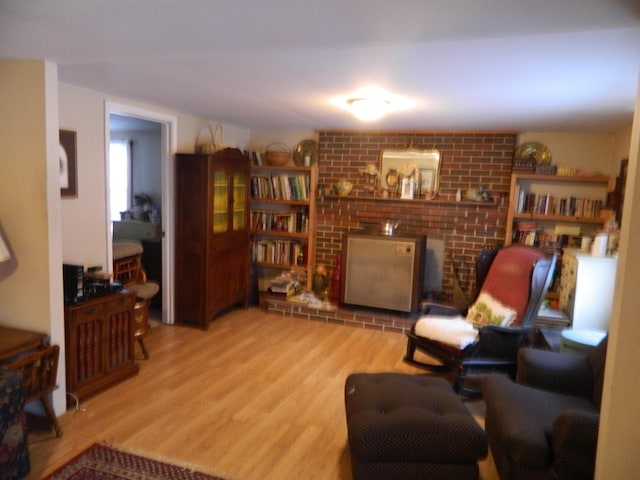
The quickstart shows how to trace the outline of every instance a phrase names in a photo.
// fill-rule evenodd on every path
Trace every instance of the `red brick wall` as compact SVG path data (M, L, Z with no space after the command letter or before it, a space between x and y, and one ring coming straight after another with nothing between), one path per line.
M516 146L517 136L515 132L453 133L337 131L321 131L319 135L319 185L330 186L342 179L347 179L355 185L350 197L318 196L317 221L316 264L324 264L331 270L337 253L341 250L343 233L388 219L401 221L397 232L423 233L428 237L444 239L445 257L443 290L450 295L454 282L451 258L460 271L462 283L466 290L473 288L473 265L477 253L483 244L503 243L504 239L513 152ZM440 190L437 199L427 201L374 198L364 190L365 178L360 172L369 162L379 166L380 150L407 148L410 144L415 148L438 149L442 156ZM455 202L457 189L465 193L467 189L482 186L495 201L485 203Z

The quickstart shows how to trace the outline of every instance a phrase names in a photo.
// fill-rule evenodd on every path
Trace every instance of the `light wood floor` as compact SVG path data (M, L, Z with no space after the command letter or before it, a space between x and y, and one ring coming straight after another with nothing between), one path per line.
M351 479L343 396L344 381L348 373L390 371L416 373L424 372L403 363L405 340L403 335L270 315L256 308L232 310L213 322L207 332L189 328L159 325L152 328L146 340L151 356L148 361L140 360L140 374L80 404L81 411L68 410L59 420L65 434L61 439L48 432L33 432L29 438L32 469L31 479L40 479L95 442L106 442L120 448L238 480L345 479ZM498 478L489 458L480 464L483 480ZM483 403L476 401L466 403L482 423Z

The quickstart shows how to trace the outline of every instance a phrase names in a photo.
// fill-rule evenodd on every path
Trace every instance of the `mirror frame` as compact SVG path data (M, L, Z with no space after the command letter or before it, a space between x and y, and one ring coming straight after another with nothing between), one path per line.
M402 179L408 177L418 181L413 198L432 199L436 197L439 191L441 163L441 152L436 149L422 149L411 148L407 149L387 149L380 152L381 187L389 191L390 197L398 197L407 198L402 187ZM397 181L393 182L394 176Z

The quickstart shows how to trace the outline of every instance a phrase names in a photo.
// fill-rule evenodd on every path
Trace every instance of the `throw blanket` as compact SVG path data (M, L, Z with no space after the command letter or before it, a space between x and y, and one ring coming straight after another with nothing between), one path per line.
M419 318L415 326L415 334L419 336L450 345L462 350L476 340L478 332L471 323L467 322L463 316L446 316L428 315Z

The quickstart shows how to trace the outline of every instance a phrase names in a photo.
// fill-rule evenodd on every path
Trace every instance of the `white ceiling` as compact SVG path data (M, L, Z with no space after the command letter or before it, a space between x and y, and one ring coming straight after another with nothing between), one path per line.
M440 130L481 129L504 129L524 131L614 131L631 123L640 69L640 0L331 0L111 0L102 2L69 0L0 0L0 59L45 59L58 64L60 81L254 130L300 130L351 128ZM374 123L363 124L331 104L331 100L370 84L416 101L412 111L396 112Z

